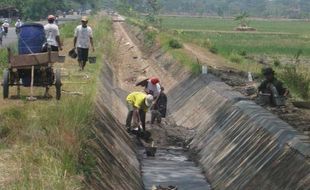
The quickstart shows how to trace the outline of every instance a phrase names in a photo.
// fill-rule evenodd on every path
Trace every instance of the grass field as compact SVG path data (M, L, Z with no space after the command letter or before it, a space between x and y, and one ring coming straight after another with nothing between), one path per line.
M201 30L211 30L228 31L232 31L240 23L232 19L209 18L181 17L170 17L161 17L162 21L163 27L171 29L178 29ZM301 34L309 34L310 28L310 23L306 21L284 20L249 20L250 26L256 28L258 32L281 32Z
M103 60L103 52L109 52L112 38L111 25L110 20L97 17L91 17L90 24L94 30L94 40L97 52L89 54L97 56L97 60L98 64L87 64L84 72L79 72L77 61L67 57L65 64L56 64L55 68L62 68L63 93L60 101L56 101L55 98L46 100L45 99L32 102L26 101L26 96L29 95L29 88L22 88L20 99L0 100L0 158L1 162L0 167L0 189L14 190L20 189L84 189L84 174L89 173L93 166L93 161L83 148L90 137L90 127L93 121L93 111L94 99L96 94L97 82L101 66L100 62ZM61 35L64 39L64 50L59 54L66 55L73 45L72 35L75 24L67 24L61 31ZM45 89L41 88L35 88L35 95L43 95ZM55 91L53 86L50 93L55 97ZM14 88L10 88L12 96L16 93ZM77 92L80 94L75 95L67 92ZM5 58L2 59L4 65L6 63ZM83 166L81 163L83 159Z
M261 68L268 64L274 67L280 79L283 80L290 90L294 98L308 100L310 97L310 68L309 64L310 52L310 22L305 21L287 20L249 20L250 26L255 28L258 31L248 32L238 32L233 29L238 26L238 22L232 19L208 18L182 17L162 16L162 21L163 31L160 36L160 40L163 48L170 52L173 57L183 64L193 66L192 70L196 68L195 60L188 57L183 49L179 49L175 50L168 47L167 44L170 39L175 39L183 43L194 43L215 53L219 54L227 59L227 63L230 67L247 72L249 71L260 75ZM264 58L268 57L269 61L263 64L259 63L258 59ZM298 58L303 60L298 64L294 65L296 61L296 54Z
M201 18L179 17L162 17L163 21L163 27L170 30L177 31L179 38L186 42L193 42L204 47L204 44L218 48L218 53L227 56L234 52L245 52L251 54L283 55L289 56L293 56L300 50L302 50L304 56L310 56L310 23L305 21L278 21L256 20L250 21L250 26L256 28L257 32L250 32L246 33L242 32L235 32L234 27L238 26L238 22L231 19Z

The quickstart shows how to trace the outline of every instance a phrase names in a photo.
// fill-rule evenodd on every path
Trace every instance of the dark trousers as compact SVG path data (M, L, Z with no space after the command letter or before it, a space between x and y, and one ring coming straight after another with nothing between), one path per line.
M145 111L140 109L139 112L140 119L142 124L143 131L145 131L145 127L146 113ZM128 111L126 122L126 126L127 128L131 128L131 124L133 115L133 111ZM140 131L140 128L139 129Z

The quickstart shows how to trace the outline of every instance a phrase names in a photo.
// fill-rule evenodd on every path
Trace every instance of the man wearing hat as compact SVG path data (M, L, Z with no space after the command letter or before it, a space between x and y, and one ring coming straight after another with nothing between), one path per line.
M287 97L289 93L288 89L285 87L284 86L282 82L278 80L275 76L275 73L273 69L268 67L269 68L264 68L262 71L263 76L264 74L265 79L260 85L258 88L258 92L264 94L270 94L270 99L273 104L275 103L274 98L281 97Z
M84 70L85 65L88 60L88 55L90 46L91 46L93 51L95 51L93 43L93 33L91 27L88 26L88 18L85 16L83 16L81 20L81 25L77 26L75 30L74 37L74 48L77 48L78 60L80 68L80 70Z
M53 15L49 15L48 18L48 24L47 24L44 26L45 34L47 42L47 45L50 46L52 52L53 51L57 51L62 50L62 46L60 40L60 34L58 26L54 23L55 19L55 16ZM43 51L47 51L47 46L46 48L45 46Z
M129 94L126 99L128 109L128 113L126 121L126 127L129 132L131 129L131 124L133 116L135 118L136 118L138 124L139 122L139 131L141 130L140 127L140 125L143 129L144 132L145 130L145 125L146 113L151 106L152 106L153 102L154 99L152 95L146 95L145 93L141 92L133 92Z

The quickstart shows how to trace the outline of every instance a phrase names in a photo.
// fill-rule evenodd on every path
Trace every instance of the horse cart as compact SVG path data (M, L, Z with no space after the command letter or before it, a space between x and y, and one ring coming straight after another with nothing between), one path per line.
M42 48L46 42L44 29L41 24L26 24L21 27L21 32L18 41L18 49L19 53L17 55L13 54L12 50L8 47L8 68L4 70L3 75L3 80L2 84L3 88L3 97L4 99L9 97L9 89L13 86L17 86L17 94L19 95L21 85L22 87L31 87L31 94L30 98L33 99L33 87L45 87L47 93L51 86L55 86L56 90L56 99L59 100L61 96L61 74L60 69L54 69L53 66L59 59L59 55L57 51L52 51L48 48L47 52L42 52Z

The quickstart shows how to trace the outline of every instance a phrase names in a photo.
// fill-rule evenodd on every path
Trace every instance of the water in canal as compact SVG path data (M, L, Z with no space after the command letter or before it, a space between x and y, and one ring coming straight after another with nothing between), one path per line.
M204 176L201 169L195 165L193 161L189 160L189 155L182 148L172 147L167 148L161 148L157 149L156 157L147 157L145 150L141 148L140 153L142 168L142 174L145 187L146 190L151 190L153 185L158 186L166 187L171 186L177 186L178 190L211 190L211 188Z

